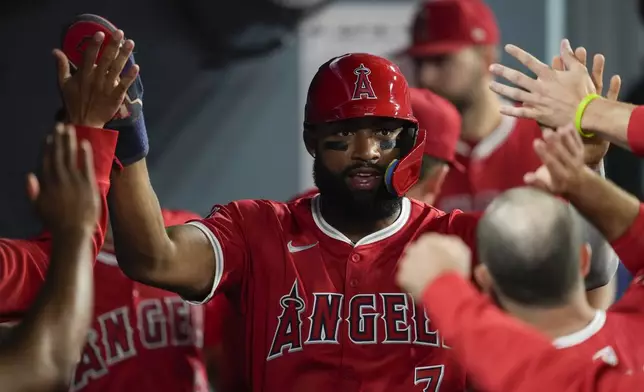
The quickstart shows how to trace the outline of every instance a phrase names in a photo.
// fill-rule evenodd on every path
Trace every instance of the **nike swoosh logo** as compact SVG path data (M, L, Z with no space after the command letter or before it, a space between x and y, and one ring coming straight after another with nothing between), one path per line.
M301 246L297 246L293 245L293 241L289 241L287 245L290 253L295 253L310 249L314 247L319 243L317 242L310 244Z

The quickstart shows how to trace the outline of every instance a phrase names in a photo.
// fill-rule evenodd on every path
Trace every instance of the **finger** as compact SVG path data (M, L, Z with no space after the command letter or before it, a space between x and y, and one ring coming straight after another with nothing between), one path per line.
M578 68L582 65L577 58L576 58L568 40L564 39L561 43L560 48L560 55L564 63L565 69L570 70Z
M120 50L118 55L111 65L105 82L106 86L116 87L123 71L134 48L134 41L128 39L123 45Z
M71 174L77 172L78 161L77 142L75 131L75 128L71 125L67 125L63 134L63 141L64 163L66 167L66 172Z
M566 151L561 151L564 155L561 160L570 168L578 166L580 162L583 162L583 158L584 152L583 143L576 130L573 132L568 128L561 129L561 147Z
M583 47L579 47L575 49L574 54L575 57L585 68L587 64L587 52L585 48Z
M564 127L564 128L570 131L575 143L576 147L576 149L582 152L583 154L584 146L584 142L581 137L581 136L572 123L571 123Z
M534 150L541 160L543 164L547 169L550 174L553 178L553 180L556 179L566 178L567 171L565 167L559 159L556 153L549 146L546 141L538 139L534 141ZM557 137L554 134L553 137Z
M554 56L552 62L551 68L558 71L564 71L564 67L563 62L560 56Z
M521 72L507 67L499 64L493 64L490 68L493 74L497 75L509 81L515 85L520 87L529 91L533 91L537 88L538 84L537 80L530 77Z
M80 145L82 154L82 173L85 179L91 183L89 184L96 185L94 164L92 147L90 142L86 140L82 140Z
M69 63L67 56L60 50L54 49L52 53L56 59L57 72L59 87L63 88L62 87L69 78L71 78L71 75Z
M32 202L36 201L40 193L40 185L38 179L34 173L29 173L27 176L27 194L29 198Z
M53 151L52 153L53 145L53 135L49 134L46 138L46 141L43 154L42 163L42 172L41 185L46 186L52 182L53 170L52 163L53 157L52 159ZM62 124L56 124L55 129L62 127Z
M80 70L82 78L85 82L88 82L94 68L97 56L102 44L105 37L104 33L100 32L95 33L87 47L83 55L83 63Z
M525 104L532 105L536 104L537 100L536 96L532 93L528 91L523 90L519 88L510 86L494 81L490 82L490 89L495 92L512 100L520 102Z
M500 112L505 115L515 117L522 118L537 119L538 114L534 108L523 106L518 106L504 105L500 107Z
M121 46L124 35L122 30L116 30L111 36L97 64L96 73L96 82L102 86L105 81L105 77L109 70L111 65L118 54Z
M593 64L591 77L596 90L596 94L602 95L603 89L603 76L605 65L605 60L604 56L600 54L596 54L593 59Z
M618 100L620 89L621 91L621 83L622 85L621 77L618 75L613 75L610 80L609 89L606 95L607 99L615 101Z
M529 53L518 47L514 45L506 45L505 50L508 54L515 58L539 77L546 75L550 70L548 66L540 61Z
M525 184L531 186L536 187L543 190L548 192L552 192L552 184L548 181L546 179L540 178L537 174L533 172L529 172L524 175L523 179Z
M67 177L67 169L65 161L66 152L67 144L66 146L67 133L63 127L57 127L54 133L52 160L52 181L65 181Z
M114 92L115 97L120 98L121 102L123 100L127 91L132 84L136 79L139 72L139 66L135 64L131 66L121 78L119 84L115 87Z

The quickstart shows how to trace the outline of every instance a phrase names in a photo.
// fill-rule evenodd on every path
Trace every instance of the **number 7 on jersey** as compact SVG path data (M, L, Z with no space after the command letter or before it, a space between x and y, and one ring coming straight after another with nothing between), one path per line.
M414 383L423 387L423 392L439 392L442 379L444 371L444 365L434 365L436 366L416 367L415 370Z

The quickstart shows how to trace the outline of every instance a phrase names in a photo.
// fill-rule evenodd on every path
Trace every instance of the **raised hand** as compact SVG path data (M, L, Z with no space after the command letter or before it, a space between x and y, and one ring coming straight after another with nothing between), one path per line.
M408 246L403 257L399 263L397 275L397 281L398 285L419 300L425 288L444 273L455 272L469 279L471 267L471 251L459 237L428 233L421 236Z
M94 230L100 211L99 197L94 176L94 168L91 144L87 140L82 141L79 149L73 126L57 124L54 134L48 137L41 165L41 172L39 176L30 173L27 178L27 192L44 224L54 233L70 230Z
M610 143L599 137L592 135L593 136L583 138L584 148L584 161L591 167L595 168L600 163L607 153ZM595 54L592 65L591 78L598 94L603 95L603 77L605 66L605 57L601 54ZM612 100L617 100L621 87L621 79L619 75L613 75L610 80L609 89L605 98ZM587 65L587 54L586 49L582 47L578 47L574 52L575 57L585 68ZM555 56L552 64L552 68L559 71L564 71L564 64L561 56Z
M123 41L124 36L122 30L118 30L110 37L97 63L97 57L105 38L104 33L98 32L92 37L85 50L82 63L72 77L69 62L65 54L60 49L55 49L53 53L57 60L58 74L58 81L69 122L73 124L101 128L112 119L124 100L126 92L135 80L139 70L138 65L132 65L122 76L121 73L134 47L134 42L130 40Z
M534 148L543 165L534 172L527 173L524 177L525 183L555 194L565 195L578 188L584 176L588 174L590 170L584 162L584 147L581 137L571 123L566 126L558 128L555 132L549 129L544 130L543 140L534 140Z
M505 50L534 73L538 77L534 79L521 72L499 64L493 64L490 68L492 73L509 81L519 87L508 86L495 81L491 83L490 88L499 94L524 104L518 107L506 105L501 108L502 113L513 116L535 119L542 124L552 128L562 127L574 121L577 108L580 102L588 95L597 91L594 83L586 68L575 56L568 40L563 40L560 49L561 60L565 70L552 69L524 50L513 45L506 45Z

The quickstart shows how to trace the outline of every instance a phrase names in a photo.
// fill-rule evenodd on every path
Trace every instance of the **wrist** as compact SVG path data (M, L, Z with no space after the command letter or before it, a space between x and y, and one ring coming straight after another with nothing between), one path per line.
M602 107L606 99L602 97L599 97L589 102L585 109L582 117L580 122L581 128L587 132L593 132L597 131L597 125L601 120L600 116L602 115Z
M573 201L577 199L577 195L584 194L588 188L588 184L593 182L597 178L598 174L594 169L588 166L584 166L574 182L565 193L561 195L569 201Z

